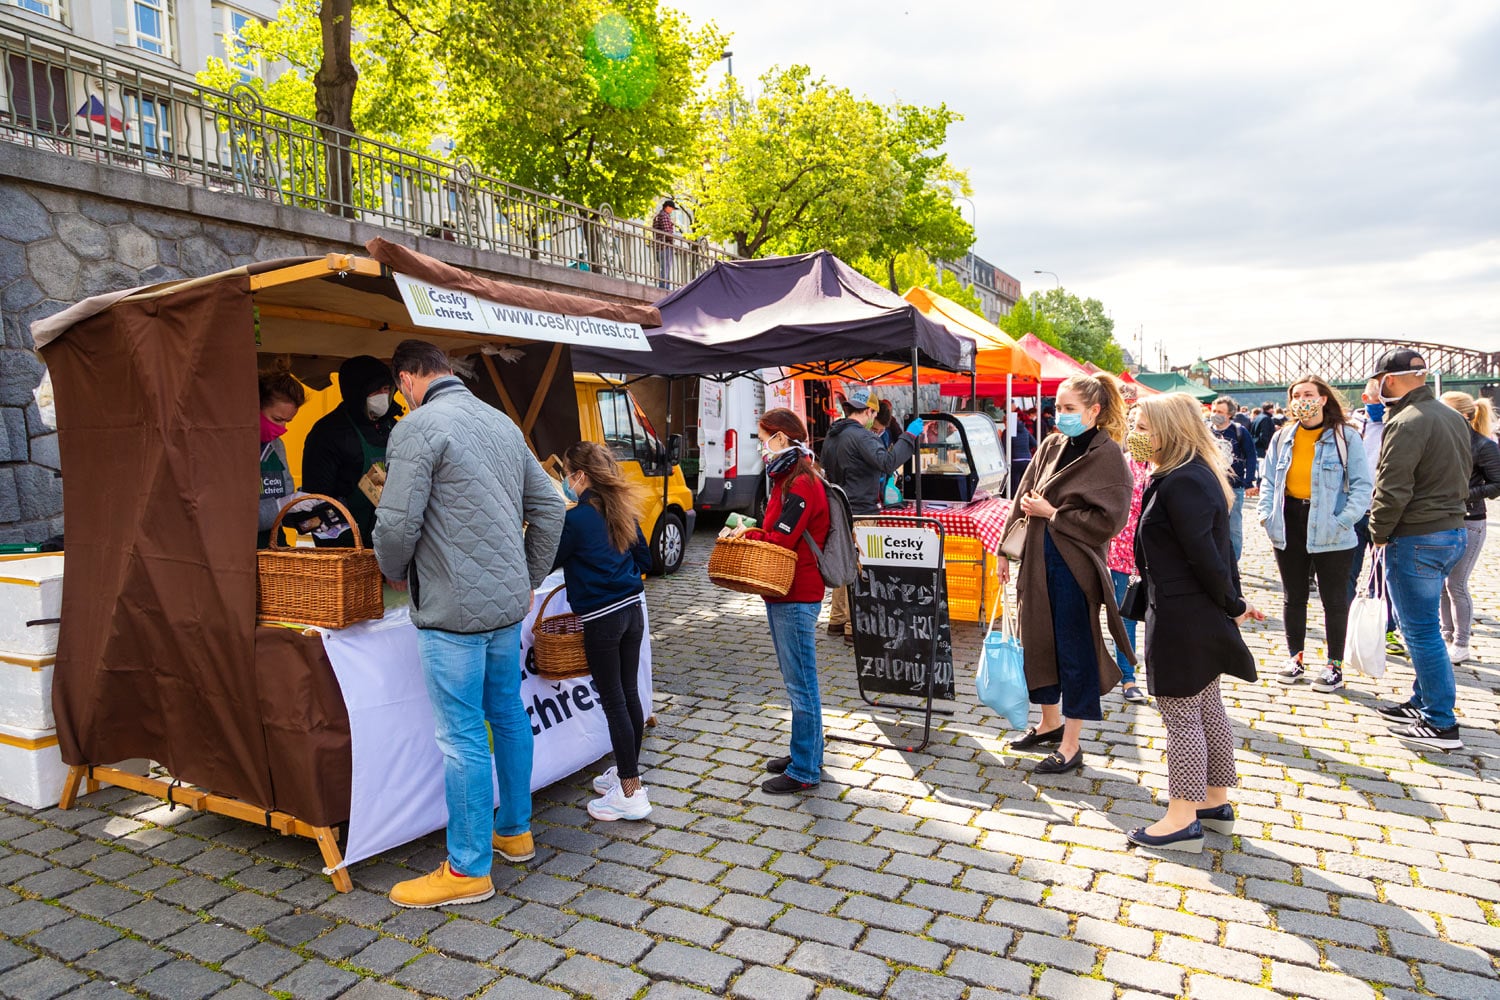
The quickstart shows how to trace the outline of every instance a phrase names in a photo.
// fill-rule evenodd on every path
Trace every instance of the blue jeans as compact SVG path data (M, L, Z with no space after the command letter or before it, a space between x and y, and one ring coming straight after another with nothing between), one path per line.
M1116 648L1115 655L1117 665L1122 672L1122 685L1134 684L1136 680L1134 668L1121 649ZM1117 606L1123 600L1131 578L1128 574L1110 570ZM1123 622L1126 634L1133 650L1139 655L1136 645L1137 635L1137 620L1124 618Z
M1246 494L1246 488L1234 487L1234 503L1230 510L1229 527L1233 554L1236 562L1240 561L1243 545L1243 510Z
M533 731L521 700L520 623L485 633L465 634L418 628L418 650L436 723L436 740L444 758L444 784L448 811L447 844L450 863L454 870L466 876L488 876L493 864L492 832L511 837L530 828L531 808L530 783L533 754ZM499 796L498 809L492 793L492 774L498 778Z
M1098 607L1089 603L1048 530L1044 536L1044 549L1047 592L1051 611L1058 683L1031 689L1029 693L1031 702L1038 705L1061 705L1062 714L1067 719L1102 721L1099 667L1094 638Z
M767 602L766 607L771 636L790 701L792 713L791 762L785 772L788 777L807 784L818 783L821 778L824 738L815 649L815 633L821 602Z
M1421 711L1426 722L1437 730L1455 727L1454 703L1456 695L1454 673L1440 630L1439 607L1445 579L1462 556L1466 545L1466 532L1460 528L1420 535L1392 537L1386 551L1386 584L1415 672L1411 704Z

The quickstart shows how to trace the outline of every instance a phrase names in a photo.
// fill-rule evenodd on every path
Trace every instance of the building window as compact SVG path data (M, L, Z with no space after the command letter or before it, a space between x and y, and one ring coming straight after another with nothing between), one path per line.
M71 125L72 121L66 83L66 73L62 67L52 66L16 53L8 54L5 70L10 113L15 124L45 131L65 132Z
M260 23L256 18L230 7L215 5L212 9L212 23L216 41L216 55L228 66L238 72L242 80L247 81L260 77L262 72L260 62L243 40L244 29L250 25Z
M53 19L60 19L59 5L51 0L0 0L0 2Z
M405 204L405 191L402 177L398 175L391 177L392 213L394 217L404 219L406 215Z
M112 0L116 42L167 57L174 57L171 40L173 11L172 0Z
M167 155L171 154L171 113L170 102L151 94L141 95L126 90L123 94L128 125L133 131L130 137L132 146L137 144L149 156Z

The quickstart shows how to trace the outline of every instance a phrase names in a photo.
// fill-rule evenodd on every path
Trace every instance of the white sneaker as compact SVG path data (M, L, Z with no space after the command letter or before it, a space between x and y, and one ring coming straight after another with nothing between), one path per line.
M1308 679L1301 654L1289 659L1286 665L1276 676L1277 680L1284 685L1293 685Z
M647 795L647 790L643 785L634 795L626 796L621 786L615 785L600 798L590 802L587 807L588 812L594 819L603 821L628 820L641 820L650 814L652 808Z
M1451 662L1456 665L1467 661L1471 656L1471 649L1468 645L1447 644L1448 655Z
M605 795L613 788L618 788L620 784L616 766L612 765L601 774L593 778L593 788L598 795Z

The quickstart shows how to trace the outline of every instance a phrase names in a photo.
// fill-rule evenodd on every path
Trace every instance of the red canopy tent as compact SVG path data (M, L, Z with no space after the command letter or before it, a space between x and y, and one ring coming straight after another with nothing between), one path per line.
M1134 386L1136 390L1137 398L1154 395L1161 394L1161 391L1153 388L1137 380L1128 370L1121 373L1119 377L1126 385Z
M1039 381L1041 396L1055 396L1061 383L1074 375L1089 374L1088 370L1067 354L1037 338L1034 334L1027 334L1018 341L1020 347L1041 364L1041 376Z

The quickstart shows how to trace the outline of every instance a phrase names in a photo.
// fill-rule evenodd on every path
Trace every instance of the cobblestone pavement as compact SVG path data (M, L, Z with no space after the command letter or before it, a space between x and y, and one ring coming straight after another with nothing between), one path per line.
M1476 580L1480 664L1458 671L1464 753L1420 756L1391 737L1371 708L1410 684L1410 667L1398 660L1382 682L1358 678L1335 697L1263 682L1225 685L1239 741L1241 823L1233 838L1212 834L1203 856L1156 856L1127 848L1123 830L1156 817L1165 794L1164 734L1156 710L1109 699L1105 721L1085 744L1087 768L1071 777L1033 777L1029 758L1006 753L994 717L974 704L971 669L979 638L973 626L957 627L961 700L927 752L912 754L830 743L825 782L801 801L758 792L763 759L784 752L789 716L759 602L713 589L704 578L708 531L678 576L651 582L660 725L648 734L645 762L655 808L651 823L594 823L584 811L591 770L536 796L537 860L524 866L497 866L497 897L449 911L398 911L383 895L395 881L435 866L443 855L440 834L354 867L355 892L335 894L310 843L108 789L71 811L0 810L0 992L13 997L144 995L170 1000L271 996L365 1000L401 996L679 998L726 995L771 1000L873 996L930 1000L1039 996L1068 1000L1160 996L1237 1000L1281 995L1323 998L1500 997L1500 798L1496 696L1500 686L1500 573L1489 559ZM874 724L860 708L847 647L820 630L819 649L828 730L904 734L888 715ZM1253 595L1265 598L1276 577L1266 542L1252 531L1243 569ZM1266 674L1286 652L1275 617L1249 634Z

